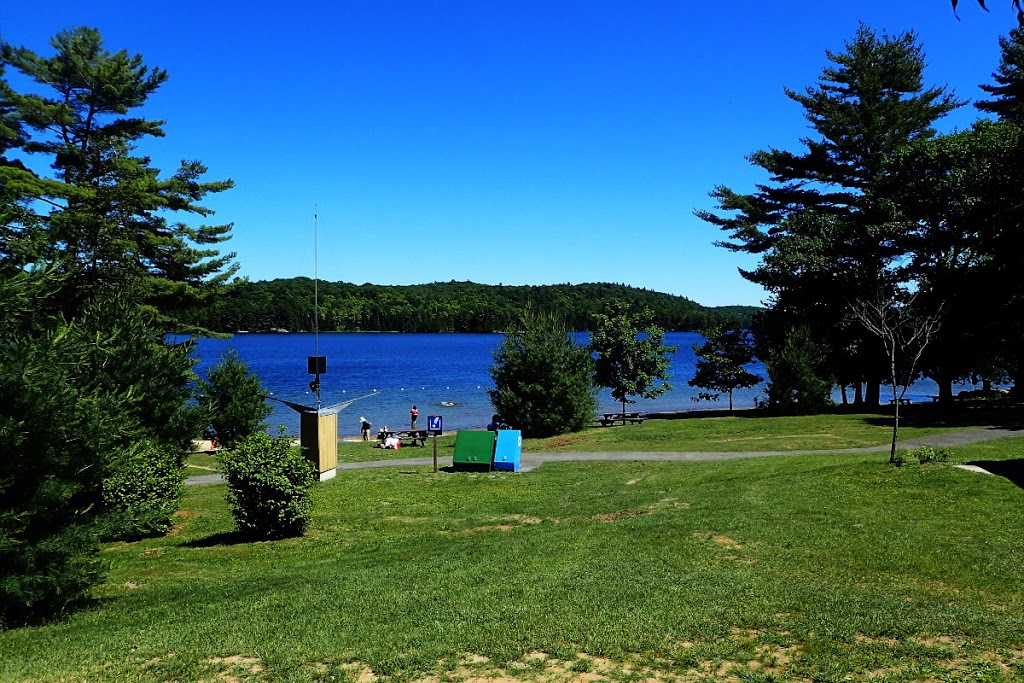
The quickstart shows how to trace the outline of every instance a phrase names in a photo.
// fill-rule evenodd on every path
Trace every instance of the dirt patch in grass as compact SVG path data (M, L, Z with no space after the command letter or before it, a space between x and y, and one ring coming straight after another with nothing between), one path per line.
M608 522L613 522L618 520L631 518L647 514L647 511L637 510L623 510L612 512L595 515L592 519L597 521Z
M553 448L570 446L578 443L582 441L582 438L578 436L562 436L560 437L553 437L546 441L545 446L548 448Z
M437 663L438 670L410 679L409 683L709 683L741 683L747 681L776 681L780 683L807 683L810 679L794 675L794 668L800 666L816 668L800 643L784 646L772 641L789 632L733 628L726 638L754 655L725 658L705 656L682 668L673 658L653 659L638 655L622 661L582 652L564 659L539 651L530 652L504 666L498 666L486 656L468 653ZM867 683L895 678L918 681L964 680L995 668L1004 677L1012 677L1024 662L1024 651L985 652L943 659L932 659L926 673L905 661L881 662L873 668L847 671L842 679ZM899 640L857 634L848 647L885 645L894 647L909 643L958 651L967 646L953 637L944 635L920 636ZM378 683L378 678L368 666L358 661L341 665L348 683ZM259 665L256 660L232 658L209 661L233 666L230 671L245 673L245 667ZM672 646L687 651L707 645L706 641L694 642L678 640ZM232 681L223 674L215 681Z
M264 670L261 660L256 658L237 656L217 657L204 660L205 664L217 667L221 669L211 675L213 676L202 680L229 683L243 683Z
M173 518L175 521L167 535L172 536L181 534L184 530L189 520L195 517L195 513L189 510L182 509L175 513Z
M543 522L541 518L520 514L504 516L488 519L495 524L481 525L456 531L446 530L442 530L438 532L442 535L474 533L492 531L509 531L518 527L526 525L537 525Z
M709 540L724 548L732 550L738 550L744 547L742 544L727 536L723 535L715 535Z
M718 660L703 660L683 671L673 667L668 659L663 668L642 665L629 661L618 661L581 652L571 659L559 659L542 652L533 652L505 667L494 667L485 658L475 659L465 658L445 672L417 678L411 683L617 683L625 680L631 683L697 683L708 681L735 683L749 679L753 672L770 677L779 677L799 654L799 647L784 648L768 645L757 647L757 658L746 661ZM796 680L788 677L778 680Z

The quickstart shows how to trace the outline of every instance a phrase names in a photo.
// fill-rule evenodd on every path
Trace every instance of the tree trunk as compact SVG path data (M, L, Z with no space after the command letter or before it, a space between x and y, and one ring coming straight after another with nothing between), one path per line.
M865 407L870 408L878 408L880 405L880 399L881 381L877 375L872 375L867 378L864 399Z
M890 463L894 463L896 460L896 456L898 440L899 424L899 401L895 397L895 389L894 392L894 418L892 440L890 456Z
M847 385L842 383L840 387L841 391L841 397L842 404L845 408L849 405L847 395Z
M854 386L855 393L854 394L854 406L859 407L863 405L862 383L859 380Z
M732 412L733 408L733 391L729 389L729 411Z
M948 406L953 404L952 383L952 379L945 373L938 373L938 377L934 378L938 386L939 391L938 398L939 405Z

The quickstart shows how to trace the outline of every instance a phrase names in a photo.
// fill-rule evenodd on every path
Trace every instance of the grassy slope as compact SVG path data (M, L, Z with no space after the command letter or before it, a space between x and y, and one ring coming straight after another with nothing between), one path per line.
M665 681L730 680L756 681L811 680L1019 680L1024 677L1024 570L1019 530L1024 524L1024 491L1002 478L973 474L944 465L891 468L884 454L800 456L708 463L552 463L528 474L432 474L427 467L346 472L316 488L316 516L307 537L275 543L240 543L232 534L221 485L190 489L181 522L169 537L107 547L112 572L96 607L61 624L0 633L0 680L228 680L351 680L364 665L379 675L413 676L440 669L456 675L510 670L530 652L561 658L560 671L602 673L624 661L658 670ZM1024 458L1024 438L961 448L961 460ZM519 679L550 671L552 665L533 660L515 671ZM618 671L615 681L652 680L649 674ZM489 659L459 668L468 652ZM580 659L583 651L610 661Z

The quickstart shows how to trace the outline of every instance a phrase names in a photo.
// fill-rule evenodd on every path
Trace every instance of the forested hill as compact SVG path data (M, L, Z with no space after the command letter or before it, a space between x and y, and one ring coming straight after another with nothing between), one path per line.
M734 306L717 309L702 306L686 298L621 285L600 283L572 285L519 286L487 285L455 281L420 285L396 286L321 281L318 286L319 302L319 326L322 331L478 332L500 332L514 327L518 312L527 308L551 313L564 320L570 330L590 330L592 313L602 311L608 300L623 300L650 308L658 324L668 331L693 331L717 321L746 320L756 308ZM308 278L298 278L235 283L212 305L194 312L190 322L218 332L287 330L308 331L313 329L314 281Z

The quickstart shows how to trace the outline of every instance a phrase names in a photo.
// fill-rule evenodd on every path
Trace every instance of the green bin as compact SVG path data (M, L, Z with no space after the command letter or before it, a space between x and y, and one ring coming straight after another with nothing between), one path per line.
M495 440L495 431L461 430L456 432L456 439L453 460L453 467L457 470L490 470L492 465Z

